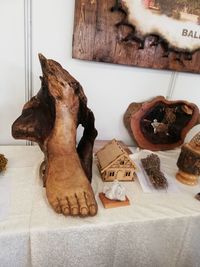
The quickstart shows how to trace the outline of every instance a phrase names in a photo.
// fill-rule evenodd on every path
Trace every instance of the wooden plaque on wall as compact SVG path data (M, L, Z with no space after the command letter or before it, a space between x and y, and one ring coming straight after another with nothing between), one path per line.
M73 58L85 60L104 62L127 65L187 72L200 73L200 7L200 0L188 0L189 4L181 5L179 0L84 0L76 0L75 9L73 46ZM167 2L171 2L171 6L167 6ZM188 1L181 1L185 3Z

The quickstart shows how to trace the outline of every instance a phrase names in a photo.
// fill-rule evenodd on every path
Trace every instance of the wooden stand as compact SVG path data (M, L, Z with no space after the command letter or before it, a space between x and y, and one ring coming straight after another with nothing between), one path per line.
M192 175L193 174L188 174L184 172L179 170L177 174L176 175L176 179L182 183L188 185L197 185L198 183L198 176Z
M111 200L104 196L106 195L103 193L99 193L99 197L104 207L104 208L108 209L106 208L114 208L119 207L126 206L130 205L130 202L127 196L126 195L126 200L124 201L115 200Z

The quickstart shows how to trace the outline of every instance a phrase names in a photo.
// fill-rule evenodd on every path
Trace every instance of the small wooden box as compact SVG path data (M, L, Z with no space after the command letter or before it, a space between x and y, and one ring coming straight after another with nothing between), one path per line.
M124 201L115 200L111 200L106 197L104 193L99 193L99 197L104 207L104 208L108 209L106 208L112 208L126 206L130 205L130 202L127 196L126 195L126 200Z

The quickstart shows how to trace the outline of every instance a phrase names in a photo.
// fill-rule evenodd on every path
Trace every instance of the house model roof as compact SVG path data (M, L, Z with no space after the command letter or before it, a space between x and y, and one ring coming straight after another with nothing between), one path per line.
M122 142L118 142L117 140L113 139L113 140L109 142L102 148L96 153L96 155L98 159L99 166L101 170L101 172L103 172L114 162L121 157L125 155L128 157L131 152ZM135 168L135 165L130 158L129 158L133 165Z

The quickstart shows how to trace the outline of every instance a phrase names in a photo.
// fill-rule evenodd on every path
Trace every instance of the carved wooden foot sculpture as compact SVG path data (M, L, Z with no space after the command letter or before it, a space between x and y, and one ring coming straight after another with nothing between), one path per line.
M94 126L94 116L91 110L87 106L87 99L80 84L65 70L56 62L52 60L47 60L44 56L39 55L43 73L42 82L42 87L36 96L31 99L24 107L21 115L14 123L12 129L13 136L18 139L25 139L37 142L45 155L45 162L41 168L44 172L44 183L46 186L47 197L50 204L57 213L62 213L65 215L94 216L97 212L97 206L92 188L90 184L92 175L92 155L94 142L97 132ZM84 128L83 136L76 148L76 129L80 123Z

